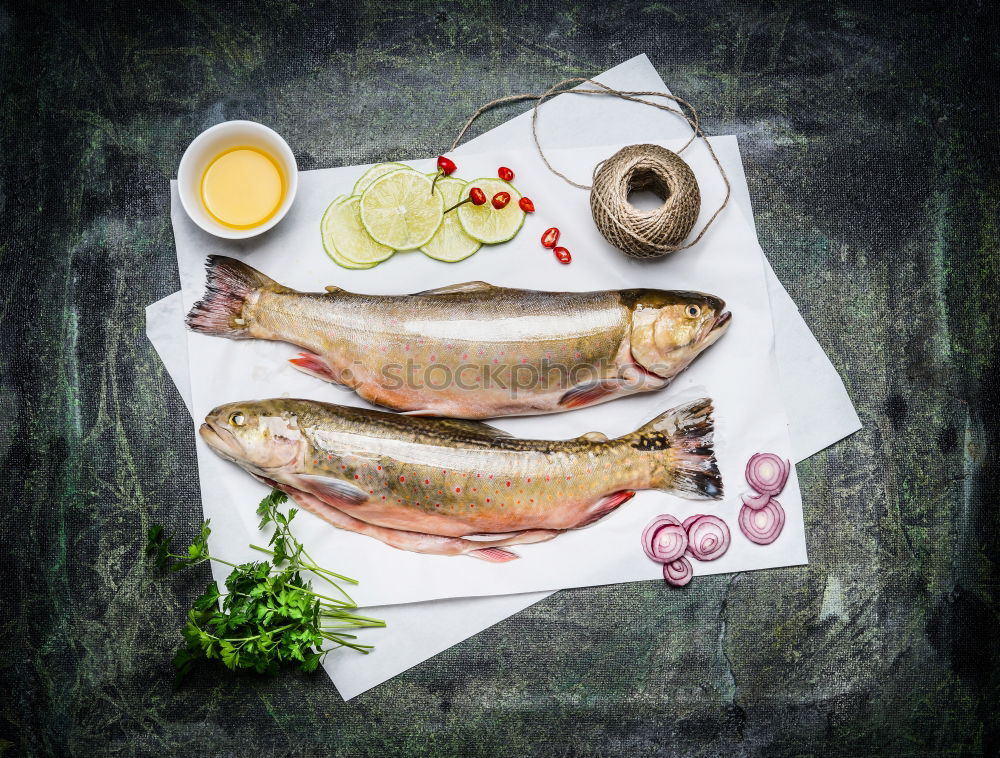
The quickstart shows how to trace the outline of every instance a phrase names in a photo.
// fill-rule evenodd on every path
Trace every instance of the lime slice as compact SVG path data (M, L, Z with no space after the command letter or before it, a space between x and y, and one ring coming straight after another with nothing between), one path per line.
M433 259L450 263L462 260L472 255L481 247L481 243L467 234L459 221L455 210L445 214L441 225L431 240L421 247L421 251ZM445 209L449 208L458 202L466 185L464 180L451 177L441 177L437 182L434 192L442 194ZM432 181L435 174L431 174Z
M462 199L468 196L469 190L474 187L482 189L488 200L482 207L467 202L457 209L459 221L467 234L485 244L495 244L507 241L514 237L520 229L526 215L518 205L521 195L512 185L497 178L481 178L467 182L461 194ZM491 200L495 194L502 191L510 193L511 199L507 206L499 210L493 207Z
M443 219L443 201L440 192L431 193L432 180L423 174L408 170L398 170L376 179L361 196L360 203L361 222L368 233L376 242L397 250L407 250L419 248L433 237Z
M356 269L369 268L390 257L395 251L372 240L361 224L358 207L360 199L356 196L339 196L328 207L321 221L321 235L326 252L335 262L344 267Z
M352 191L352 195L356 195L360 196L376 179L386 174L403 169L413 170L404 164L395 162L390 162L372 165L357 181Z

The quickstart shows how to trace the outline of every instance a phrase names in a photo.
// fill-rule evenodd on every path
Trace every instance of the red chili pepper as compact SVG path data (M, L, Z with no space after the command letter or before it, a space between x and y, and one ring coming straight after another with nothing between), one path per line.
M509 168L504 166L498 167L498 177L503 180L508 182L514 179L514 172Z
M526 213L530 213L535 211L535 207L533 203L530 198L526 197L522 197L519 201L519 208Z
M511 197L510 193L506 192L498 192L493 196L492 201L493 207L499 210L507 206L510 201Z
M437 167L443 174L448 175L452 174L457 168L456 164L450 159L444 156L438 156L437 161Z
M474 205L480 206L486 203L487 199L483 189L476 187L470 188L469 197Z
M553 251L556 257L560 263L567 264L571 262L572 258L570 251L564 247L556 247Z
M541 245L545 248L549 249L554 248L560 235L560 229L553 227L546 230L541 237Z

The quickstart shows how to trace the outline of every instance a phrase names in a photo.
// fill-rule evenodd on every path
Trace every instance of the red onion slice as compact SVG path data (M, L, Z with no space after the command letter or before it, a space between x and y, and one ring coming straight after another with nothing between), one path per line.
M682 587L686 585L691 581L693 574L693 568L690 562L685 557L681 557L672 562L664 564L663 569L664 580L669 584L678 587Z
M680 525L673 525L667 524L657 529L651 541L650 548L655 560L662 563L669 563L683 556L688 546L688 535Z
M685 530L685 531L689 530L690 526L698 519L702 517L703 514L696 514L689 517L683 521L682 526Z
M763 508L755 510L746 505L742 507L739 516L740 529L747 538L756 544L767 545L775 541L782 531L785 520L785 513L783 508L777 500L772 497Z
M700 515L687 527L688 547L685 555L703 561L711 561L719 558L727 551L731 541L731 532L723 520L713 515Z
M771 495L765 493L763 494L751 494L747 493L742 495L741 498L744 505L754 510L758 510L764 507L771 500Z
M790 469L790 462L772 453L757 453L750 458L746 467L746 480L754 489L763 494L774 495L779 494L785 486Z
M680 522L676 518L669 514L663 514L653 519L644 530L641 536L641 544L646 555L652 560L658 562L665 562L659 558L654 550L654 541L659 530L666 526L679 526Z

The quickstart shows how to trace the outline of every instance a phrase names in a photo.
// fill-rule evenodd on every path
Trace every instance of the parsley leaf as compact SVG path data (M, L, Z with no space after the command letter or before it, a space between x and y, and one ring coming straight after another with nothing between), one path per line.
M325 654L336 647L348 647L367 654L373 647L355 642L356 636L346 630L386 626L383 621L355 614L356 604L340 583L357 584L355 580L321 567L311 557L289 528L297 511L293 507L284 512L279 508L289 500L285 493L274 489L257 507L261 528L274 525L268 548L252 545L254 549L270 555L270 560L236 565L210 555L208 547L209 521L204 522L198 535L185 552L173 552L173 539L157 524L148 530L145 551L158 569L176 571L211 560L233 567L222 592L215 581L209 582L204 593L194 600L181 633L185 644L172 659L180 682L200 659L216 659L231 670L247 669L266 674L276 674L283 664L292 664L307 672L315 671ZM316 592L304 574L314 575L334 589L334 596Z

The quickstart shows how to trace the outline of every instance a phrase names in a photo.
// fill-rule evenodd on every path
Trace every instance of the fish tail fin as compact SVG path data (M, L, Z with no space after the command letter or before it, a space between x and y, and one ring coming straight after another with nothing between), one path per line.
M478 558L493 563L502 563L511 561L520 558L517 554L499 547L491 547L472 550L466 554L472 557Z
M289 291L268 277L245 263L229 257L213 255L208 257L206 264L207 275L206 292L203 298L193 306L186 318L186 324L192 331L237 339L249 337L248 331L242 317L245 301L254 291L265 288L277 291Z
M670 410L655 418L628 436L629 443L636 449L657 455L660 459L654 467L652 487L692 499L722 499L723 485L713 448L714 435L713 406L711 398L702 398Z

